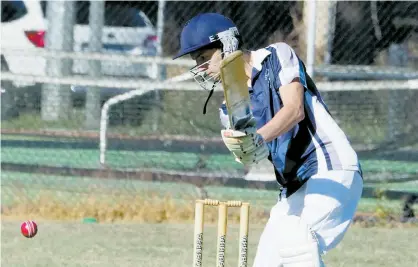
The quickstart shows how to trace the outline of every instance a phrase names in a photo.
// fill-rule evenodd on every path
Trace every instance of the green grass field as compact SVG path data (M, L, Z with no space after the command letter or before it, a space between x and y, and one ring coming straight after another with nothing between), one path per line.
M37 236L31 239L27 239L20 234L20 221L14 221L2 220L2 254L1 256L2 266L15 267L94 267L134 266L167 267L186 267L192 265L193 240L192 236L193 224L92 224L49 222L39 221L39 231ZM361 228L354 225L348 232L344 240L339 246L323 258L328 267L379 267L383 266L398 267L418 267L418 242L418 228ZM203 266L215 266L216 254L216 227L211 225L205 228ZM228 230L226 254L226 266L236 266L238 255L238 225L230 225ZM263 225L251 225L249 241L249 267L252 264L258 239L263 229Z
M97 168L101 168L99 161L99 149L71 149L70 144L68 148L36 148L2 147L2 162L8 163L29 164L37 164L47 166L62 167L85 168L93 169ZM117 169L132 168L156 168L172 170L195 170L197 162L202 158L197 153L156 151L117 151L111 150L106 153L106 163L113 168ZM371 173L389 173L409 175L414 175L418 174L418 162L406 161L390 161L384 160L362 159L361 164L367 180L367 176ZM205 168L209 171L222 171L226 172L237 171L243 171L242 165L234 161L230 155L215 154L204 156Z

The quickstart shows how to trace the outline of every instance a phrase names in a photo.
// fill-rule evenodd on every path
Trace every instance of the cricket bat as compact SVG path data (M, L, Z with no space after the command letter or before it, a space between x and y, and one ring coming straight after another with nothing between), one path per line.
M245 72L245 64L242 51L238 50L228 55L221 61L220 72L221 78L228 115L231 129L240 130L250 126L255 126L255 121L251 110L249 93L247 83L248 78Z

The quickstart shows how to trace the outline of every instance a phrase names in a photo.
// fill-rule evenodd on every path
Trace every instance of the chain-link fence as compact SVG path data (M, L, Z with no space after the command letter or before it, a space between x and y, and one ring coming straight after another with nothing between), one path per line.
M230 17L237 25L242 35L246 49L252 50L283 41L291 45L312 70L315 79L333 115L347 134L359 153L367 179L399 178L412 179L418 175L418 138L417 133L418 75L417 2L335 1L301 2L265 1L105 1L33 1L2 1L1 85L2 89L2 164L3 171L49 173L79 177L136 177L140 179L178 181L183 179L200 187L209 183L218 183L230 185L275 188L274 185L241 183L227 178L243 178L249 171L233 161L220 140L219 131L218 108L223 92L216 92L208 107L208 114L202 115L202 107L208 92L200 90L188 77L167 83L163 81L185 73L194 63L187 58L176 62L170 59L179 49L179 36L183 25L196 14L203 12L219 12ZM5 186L43 183L37 179L16 179L16 174L8 174L1 183ZM106 157L100 162L100 152ZM39 175L47 180L54 178Z

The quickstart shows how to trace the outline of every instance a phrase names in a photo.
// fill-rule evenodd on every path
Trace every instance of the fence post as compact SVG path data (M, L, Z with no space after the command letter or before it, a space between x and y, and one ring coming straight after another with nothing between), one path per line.
M405 109L403 107L402 102L405 102L402 98L402 93L399 89L389 90L388 108L387 123L387 131L386 136L387 141L395 141L396 137L400 131L404 122L405 113ZM405 48L405 44L391 44L388 49L388 66L406 67L408 64L408 57L407 52Z
M165 0L159 0L158 3L157 26L157 57L162 57L162 40L164 32L164 20ZM154 105L154 111L153 118L154 118L152 127L153 131L157 131L159 122L160 114L160 109L159 109L161 98L161 91L156 89L155 94L155 99L156 105ZM158 81L166 80L165 73L165 67L161 64L155 64L156 77Z
M332 60L332 55L333 43L335 31L335 25L337 6L337 2L335 1L330 1L328 8L328 28L326 40L326 47L324 55L324 64L328 64L327 65L331 64Z
M48 30L46 34L46 42L45 46L47 50L69 51L73 50L74 9L75 1L48 1L47 10ZM41 116L43 120L51 121L68 118L69 111L71 106L70 90L70 86L66 85L50 84L44 84L42 90ZM47 61L46 70L46 74L51 77L61 77L69 75L72 69L72 59L65 59L49 58Z
M315 63L315 43L316 21L316 1L314 0L307 0L308 15L307 42L307 72L313 79L314 73L313 67Z
M101 52L102 48L102 31L104 23L104 16L105 2L102 0L90 0L89 17L89 52ZM85 127L88 129L95 129L99 126L100 116L100 105L101 93L100 95L101 87L89 86L86 91L85 116ZM88 60L88 67L89 65L88 72L91 78L95 78L101 76L101 60Z

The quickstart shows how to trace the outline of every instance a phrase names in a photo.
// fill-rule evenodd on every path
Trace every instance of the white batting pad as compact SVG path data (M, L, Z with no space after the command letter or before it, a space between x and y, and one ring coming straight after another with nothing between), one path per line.
M274 216L270 218L262 235L260 241L253 267L322 267L321 255L320 255L317 242L315 237L307 224L302 221L298 216L289 215L287 216Z

